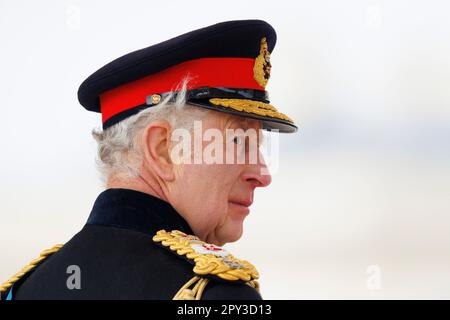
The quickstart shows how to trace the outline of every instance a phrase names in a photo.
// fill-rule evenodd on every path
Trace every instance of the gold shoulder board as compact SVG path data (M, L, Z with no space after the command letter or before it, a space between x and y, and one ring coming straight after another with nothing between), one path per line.
M207 243L192 235L187 234L177 230L170 231L160 230L153 238L154 242L158 243L167 248L172 252L184 257L194 265L193 272L197 275L184 286L180 290L174 298L186 299L199 298L192 294L191 290L185 290L191 285L197 284L194 288L203 290L208 280L202 277L209 276L213 276L230 281L242 281L253 287L259 291L259 286L257 282L259 275L255 267L248 261L238 259L221 247ZM183 296L183 293L190 293L189 297ZM198 282L206 281L203 285Z

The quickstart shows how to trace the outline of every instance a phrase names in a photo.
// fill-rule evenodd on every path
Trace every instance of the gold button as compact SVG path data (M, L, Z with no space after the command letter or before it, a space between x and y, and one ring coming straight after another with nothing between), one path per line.
M162 97L158 94L152 94L150 98L151 103L154 104L158 104L160 102L161 98Z

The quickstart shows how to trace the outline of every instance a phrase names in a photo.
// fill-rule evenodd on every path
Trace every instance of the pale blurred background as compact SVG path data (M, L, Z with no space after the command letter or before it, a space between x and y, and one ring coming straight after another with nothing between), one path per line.
M231 252L254 263L260 272L263 297L267 299L311 299L450 298L450 26L448 1L360 1L173 1L32 1L0 0L0 101L1 105L0 146L0 282L4 281L45 248L66 241L83 226L101 186L95 166L96 146L90 135L91 129L100 125L100 115L86 111L78 104L76 93L79 85L90 73L118 56L200 27L227 20L256 18L268 21L278 32L278 42L272 57L272 77L267 88L273 104L294 118L300 126L299 134L281 136L279 167L269 188L257 191L251 214L246 222L245 236L238 242L226 246Z

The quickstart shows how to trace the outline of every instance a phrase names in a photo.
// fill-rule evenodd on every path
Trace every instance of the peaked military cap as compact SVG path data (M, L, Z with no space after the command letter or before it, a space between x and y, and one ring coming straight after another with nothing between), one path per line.
M269 97L265 88L270 77L271 66L270 57L276 42L276 32L267 22L259 20L239 20L219 23L208 27L189 32L171 39L125 55L107 64L88 77L79 87L78 100L88 111L101 112L103 125L105 129L142 110L159 104L171 92L179 90L179 84L186 76L191 79L187 85L187 102L192 105L263 121L263 129L270 130L276 129L282 132L295 132L297 128L292 119L280 112L270 104Z

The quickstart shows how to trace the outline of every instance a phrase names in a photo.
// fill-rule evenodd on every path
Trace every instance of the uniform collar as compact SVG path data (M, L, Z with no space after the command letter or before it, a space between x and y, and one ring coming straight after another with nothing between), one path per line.
M188 224L180 215L169 203L154 196L138 191L127 189L107 189L100 194L96 200L87 222L90 225L103 225L123 228L145 233L149 235L153 235L158 231L162 229L168 230L179 230L188 234L192 234L192 231Z

